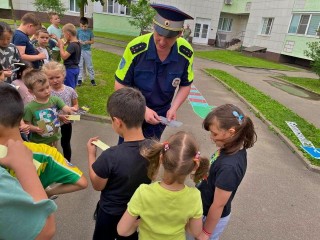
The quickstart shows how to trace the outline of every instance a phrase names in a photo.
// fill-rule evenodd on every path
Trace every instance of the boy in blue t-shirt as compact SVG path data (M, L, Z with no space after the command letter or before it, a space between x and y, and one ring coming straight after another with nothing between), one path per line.
M37 17L34 13L26 13L21 19L21 23L19 27L15 31L13 35L12 42L17 48L19 51L22 60L32 62L33 68L38 69L40 68L40 62L41 60L46 58L46 57L45 53L40 53L35 49L30 40L29 37L30 36L36 33L37 30L41 27L41 23Z
M91 46L94 42L94 36L92 30L88 29L88 19L85 17L81 17L80 20L80 29L77 30L77 37L80 42L81 46L81 54L79 66L80 72L78 78L78 86L81 86L83 79L82 81L83 73L84 65L85 65L89 74L89 77L91 81L92 86L96 86L96 83L94 79L94 71L92 61L92 57Z

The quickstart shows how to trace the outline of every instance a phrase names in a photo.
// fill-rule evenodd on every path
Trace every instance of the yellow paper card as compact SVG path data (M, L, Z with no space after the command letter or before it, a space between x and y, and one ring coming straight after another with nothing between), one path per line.
M76 121L80 121L80 115L66 115L66 118L71 121L72 120Z
M0 158L2 158L6 156L7 156L7 147L3 145L0 145ZM33 159L33 164L35 165L36 169L37 171L38 169L41 165L42 164L37 161Z
M103 150L105 150L111 147L109 147L109 146L100 140L96 140L98 141L93 141L92 144L96 145L98 147Z

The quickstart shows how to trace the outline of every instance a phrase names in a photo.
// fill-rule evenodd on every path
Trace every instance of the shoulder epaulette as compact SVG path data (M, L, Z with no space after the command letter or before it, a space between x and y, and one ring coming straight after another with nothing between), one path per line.
M147 44L145 42L141 42L141 43L136 44L130 47L130 50L132 54L135 54L140 52L144 50L145 48L146 50Z
M182 53L189 58L191 58L193 54L193 51L186 47L187 46L181 45L179 48L180 52Z

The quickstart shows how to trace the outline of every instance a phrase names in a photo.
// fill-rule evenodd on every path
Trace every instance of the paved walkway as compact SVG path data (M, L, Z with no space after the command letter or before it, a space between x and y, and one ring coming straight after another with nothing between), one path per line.
M233 203L232 217L229 225L221 239L230 240L278 240L298 240L302 239L315 240L319 239L318 229L320 229L320 193L319 188L320 174L309 171L302 163L274 133L270 131L266 125L252 113L248 109L233 93L203 72L201 68L216 68L239 74L241 80L246 78L248 82L257 79L255 85L264 87L263 78L258 74L246 73L226 65L200 59L196 59L194 67L196 79L195 84L210 105L218 105L226 103L236 104L250 116L255 124L258 136L258 141L254 147L248 151L248 168L246 176ZM94 191L90 185L87 190L60 196L56 201L59 207L56 217L57 221L57 233L55 240L91 240L94 226L92 214L100 194ZM89 137L99 135L101 139L110 145L116 144L117 138L110 125L83 120L74 124L74 131L72 141L74 152L72 161L83 170L88 178L85 144ZM195 115L189 103L185 101L178 113L178 119L183 122L183 126L178 130L186 130L192 132L201 144L201 153L208 156L216 149L209 140L209 134L201 128L202 119ZM96 43L95 47L122 55L123 49ZM163 140L178 129L168 128L164 131ZM291 101L296 103L296 108L300 110L300 104L306 104L296 97L292 97ZM312 119L312 114L308 115L307 111L299 110L304 114ZM269 93L276 92L279 90L269 87ZM281 95L286 95L282 91Z

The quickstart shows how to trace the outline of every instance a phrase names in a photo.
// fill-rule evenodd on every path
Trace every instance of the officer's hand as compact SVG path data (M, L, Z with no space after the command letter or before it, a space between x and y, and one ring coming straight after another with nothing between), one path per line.
M170 108L167 112L166 116L168 120L168 121L175 120L176 120L176 111Z
M156 112L151 109L147 107L146 106L145 121L150 124L155 125L160 123L160 118Z

